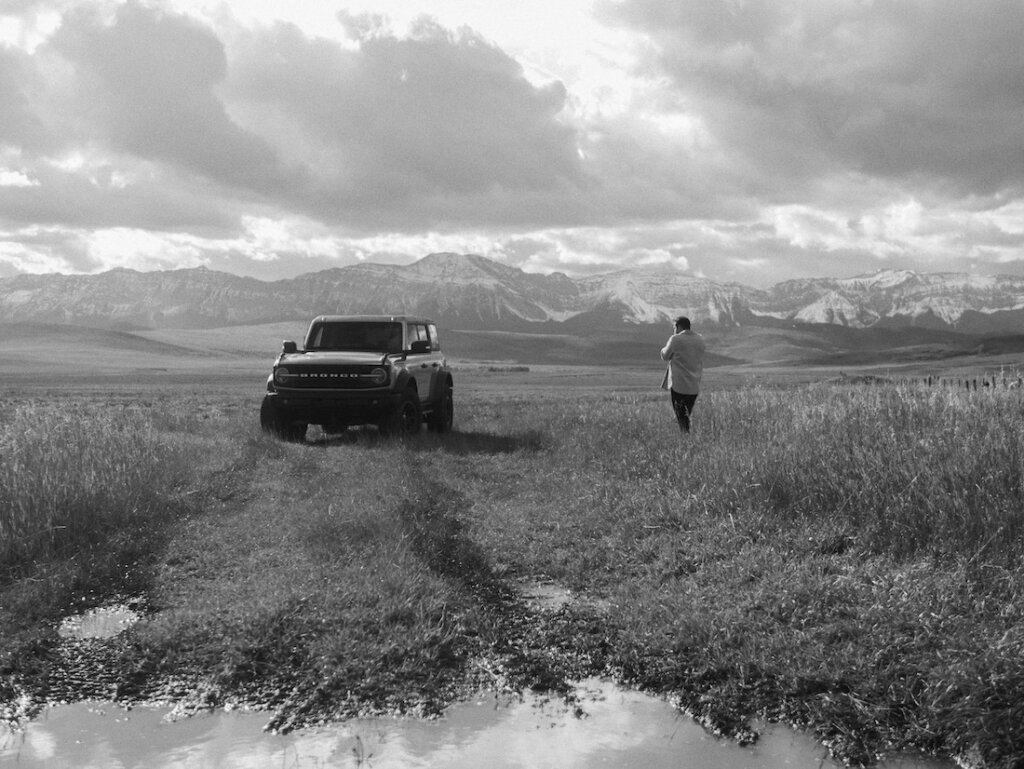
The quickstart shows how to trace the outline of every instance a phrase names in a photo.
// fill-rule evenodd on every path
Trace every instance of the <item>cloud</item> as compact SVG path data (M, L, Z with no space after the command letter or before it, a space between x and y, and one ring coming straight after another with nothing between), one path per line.
M12 227L39 225L84 228L129 227L159 231L173 231L186 229L214 231L235 228L237 214L227 202L216 206L217 196L198 196L188 187L143 174L135 179L121 167L100 163L90 168L83 167L66 170L48 165L40 165L31 177L19 172L32 183L16 187L0 187L0 223Z
M1024 120L1024 81L1020 78L1024 7L1017 0L880 2L796 0L687 0L629 0L605 7L605 14L646 33L655 44L653 64L669 75L682 97L707 120L712 135L759 171L757 192L762 195L829 174L852 173L929 185L945 185L955 195L989 195L1024 188Z
M104 209L122 224L144 226L180 208L182 189L204 198L220 220L246 206L268 206L358 230L448 228L472 224L551 221L582 216L585 208L576 194L591 183L580 161L576 129L561 118L567 92L559 81L535 87L514 59L467 28L451 32L425 17L403 38L387 30L382 19L346 17L349 44L306 33L290 23L248 27L229 22L216 29L192 17L131 1L123 4L77 4L64 13L59 29L31 55L0 48L0 96L8 107L0 119L0 137L21 149L25 163L47 164L66 154L87 153L90 165L115 167L133 190L167 189L167 204L144 192L158 209L152 217L99 195ZM23 196L8 207L8 215L31 219L33 199L43 220L53 220L55 201L94 181L69 172L52 202ZM79 223L85 214L68 214Z
M0 113L0 145L36 149L46 146L49 142L48 132L43 123L34 113L29 96L32 91L38 87L36 74L29 58L25 55L16 51L0 47L0 104L4 105Z
M470 31L450 32L425 19L405 38L381 31L378 23L349 23L348 28L358 35L353 48L307 36L293 25L281 24L235 42L232 73L227 85L234 115L253 130L288 139L279 145L283 154L309 171L311 185L291 191L296 201L308 214L362 226L424 227L550 216L548 206L584 182L573 129L559 119L567 94L559 82L539 88L528 82L518 62Z
M265 192L291 180L271 145L232 122L215 90L226 77L227 63L222 44L210 30L186 18L130 2L119 7L110 21L95 7L83 6L66 13L62 26L46 46L71 68L69 82L64 83L63 110L76 122L68 127L76 141L100 142L113 152L168 165L171 169L226 185Z
M1024 7L1018 0L834 0L599 0L597 17L581 16L591 2L566 2L545 17L544 4L473 6L472 15L492 37L457 23L465 4L443 0L431 7L447 21L413 16L414 2L359 2L368 14L294 3L288 20L267 18L268 4L221 4L215 11L199 0L24 0L0 4L0 269L101 269L134 264L147 268L203 264L270 278L362 260L407 261L434 250L480 252L532 270L586 273L640 263L672 264L715 278L767 283L784 276L863 272L882 266L1023 268L1020 214L1024 183L1024 86L1019 74ZM403 30L379 10L402 11Z
M8 227L61 226L73 228L125 227L160 230L231 228L237 221L240 208L260 205L260 196L292 180L267 144L232 123L214 91L224 76L225 62L222 47L209 31L189 20L130 2L110 10L97 5L72 4L51 36L28 51L14 46L0 46L0 98L6 107L0 114L0 166L33 181L30 186L0 187L0 224Z

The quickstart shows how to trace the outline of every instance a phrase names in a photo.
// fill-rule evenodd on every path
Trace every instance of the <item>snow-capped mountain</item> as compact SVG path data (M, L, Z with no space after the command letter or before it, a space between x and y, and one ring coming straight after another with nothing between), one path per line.
M696 323L724 326L827 324L859 328L881 325L914 325L970 332L1019 333L1024 329L1024 279L1006 276L978 276L956 273L929 274L890 270L852 278L789 280L764 290L733 283L720 283L664 268L639 268L574 279L563 274L535 275L477 255L432 254L410 265L361 264L301 275L293 279L268 282L200 268L148 273L119 269L96 275L22 275L0 280L0 321L30 321L126 328L208 327L308 319L316 314L402 312L431 316L451 329L540 329L563 323L594 328L662 323L679 314L688 314Z
M778 284L768 291L767 304L750 306L753 313L778 319L835 324L864 328L878 323L920 325L949 328L962 331L995 331L1018 332L1024 330L1024 279L1010 276L981 276L962 273L920 273L904 270L884 270L873 274L841 279L820 279L789 281Z
M672 268L624 270L579 280L581 298L586 305L594 306L604 303L619 307L624 321L634 323L654 323L661 322L684 313L703 322L731 325L738 323L737 308L759 302L762 292L737 284L723 284L700 278L685 275Z

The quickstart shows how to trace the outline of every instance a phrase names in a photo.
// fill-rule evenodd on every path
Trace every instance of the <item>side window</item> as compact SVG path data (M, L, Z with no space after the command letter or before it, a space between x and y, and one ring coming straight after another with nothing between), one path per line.
M429 341L426 325L422 324L413 324L409 326L410 344L415 341Z
M431 349L434 351L440 351L441 347L436 325L430 323L427 327L431 343Z

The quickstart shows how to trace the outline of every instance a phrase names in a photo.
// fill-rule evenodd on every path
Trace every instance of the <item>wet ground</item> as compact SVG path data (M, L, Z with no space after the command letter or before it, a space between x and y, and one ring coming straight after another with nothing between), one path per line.
M171 768L348 767L451 769L487 766L493 769L599 767L656 769L685 766L706 769L781 769L785 767L840 767L813 738L780 726L759 725L760 738L752 746L714 737L665 699L624 689L601 679L589 679L577 685L569 697L487 693L453 706L440 719L357 718L327 727L299 729L283 736L266 730L267 713L217 710L184 717L174 708L145 706L131 708L100 701L51 706L19 729L0 726L0 761L29 769ZM141 617L137 605L115 603L64 619L58 633L69 651L93 640L115 637ZM554 584L526 583L519 585L525 602L537 609L555 611L573 601L571 593ZM952 763L916 757L893 757L879 765L883 769L951 769Z
M71 640L102 639L114 637L140 619L141 615L135 606L130 603L115 602L80 614L67 617L63 620L58 628L58 634L61 638Z
M653 769L684 766L705 769L780 769L784 767L841 767L812 736L778 725L755 724L756 741L750 744L711 735L671 701L593 677L577 684L565 681L557 693L482 693L456 704L437 719L379 717L350 719L330 726L273 733L267 712L144 706L128 707L104 699L104 680L113 686L97 641L116 638L142 618L144 607L138 599L124 599L64 618L57 630L69 689L89 693L90 700L49 706L18 728L0 725L0 763L33 769L147 768L176 769L291 767L354 767L443 769L486 766L495 769L564 767L611 767ZM527 612L554 613L582 599L552 583L519 582L515 591ZM878 765L882 769L952 769L953 763L912 756L892 758Z
M20 732L0 731L0 764L9 763L23 769L109 769L113 767L164 769L246 769L270 766L295 769L326 767L372 767L376 769L537 769L611 767L622 769L662 769L686 767L705 769L779 769L795 767L839 768L811 738L783 727L767 728L757 744L745 747L710 735L664 700L589 679L577 689L582 712L559 701L535 695L515 697L486 694L450 709L443 718L431 720L380 718L356 719L337 725L277 735L263 731L266 714L219 711L171 721L169 709L144 707L127 710L111 704L85 703L50 708ZM953 769L951 763L906 757L880 763L881 769Z

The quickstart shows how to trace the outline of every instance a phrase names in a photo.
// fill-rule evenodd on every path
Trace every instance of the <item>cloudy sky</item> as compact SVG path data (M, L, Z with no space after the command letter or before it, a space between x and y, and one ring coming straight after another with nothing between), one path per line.
M587 274L638 265L666 266L713 279L762 286L795 277L857 274L891 268L1024 275L1024 0L320 0L85 0L0 0L0 277L26 272L94 273L119 266L147 270L200 266L271 280L361 261L407 263L437 250L481 254L530 271Z

